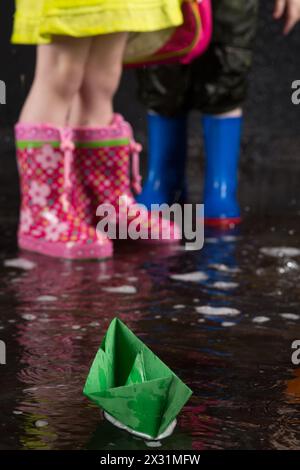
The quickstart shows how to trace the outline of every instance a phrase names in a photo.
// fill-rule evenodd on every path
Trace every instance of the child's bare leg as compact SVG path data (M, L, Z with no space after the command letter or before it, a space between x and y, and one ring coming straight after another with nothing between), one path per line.
M70 124L74 126L97 126L106 125L111 122L113 115L113 99L120 81L122 70L122 64L124 51L127 39L127 33L119 33L95 37L93 41L85 70L85 74L82 86L79 93L74 101L70 118Z
M84 75L84 71L92 42L92 38L84 38L80 39L65 37L57 37L51 45L43 45L38 47L37 58L37 63L34 82L21 114L20 119L21 123L39 124L37 123L48 123L59 126L65 126L71 105L82 84Z

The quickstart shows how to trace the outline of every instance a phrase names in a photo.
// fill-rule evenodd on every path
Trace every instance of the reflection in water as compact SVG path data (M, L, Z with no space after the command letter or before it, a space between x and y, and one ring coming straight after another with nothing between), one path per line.
M282 450L287 450L291 448L298 449L300 448L300 435L299 431L300 427L300 369L293 370L293 377L286 381L285 396L286 394L286 401L281 404L278 410L278 416L276 425L271 427L274 431L272 438L272 443L275 448Z
M299 371L290 372L290 343L300 335L298 311L300 291L294 282L300 259L290 259L287 250L283 257L268 256L260 248L281 245L282 234L255 225L255 238L248 227L228 233L209 231L203 251L189 252L171 247L119 247L113 260L105 262L68 262L22 253L28 263L2 265L0 272L0 298L3 314L0 320L0 337L7 342L9 366L1 370L3 382L1 421L3 425L0 448L37 449L146 449L145 443L116 429L101 418L100 410L83 397L82 390L90 365L111 318L118 316L187 383L195 393L180 416L175 434L161 443L164 449L299 448ZM172 274L205 273L195 278L175 279ZM267 317L269 322L259 323L252 321L259 317ZM296 238L291 241L291 246L299 248ZM234 316L228 314L233 310L240 312ZM15 252L11 258L18 258Z

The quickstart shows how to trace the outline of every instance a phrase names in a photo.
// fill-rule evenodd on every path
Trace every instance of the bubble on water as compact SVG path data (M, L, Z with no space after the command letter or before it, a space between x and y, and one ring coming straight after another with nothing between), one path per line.
M204 274L206 273L200 271L196 271L196 272L187 273L183 274L175 274L170 276L171 279L185 282L193 282L206 281L208 278L207 274Z
M295 257L300 256L300 249L293 247L264 247L259 251L263 254L268 256L281 258L286 257Z
M99 327L100 327L100 323L98 321L94 321L90 323L89 324L90 327L96 327L94 328Z
M292 313L284 313L280 314L281 317L288 320L298 320L300 317L300 315Z
M35 426L38 428L40 428L47 427L49 423L47 422L49 421L43 420L38 420L35 422Z
M214 264L209 265L209 267L216 270L221 272L234 273L239 273L240 271L241 270L237 267L234 267L223 264L214 263Z
M174 317L172 317L171 320L173 322L178 322L179 321L178 318Z
M129 276L127 280L130 282L137 282L138 280L138 278L134 276L131 276L130 278Z
M160 315L156 315L154 318L159 320L160 319L163 317Z
M24 320L31 321L35 320L37 318L36 315L30 314L23 314L22 317Z
M36 266L36 264L24 258L18 258L16 259L5 260L4 262L4 266L6 267L9 267L16 268L24 270L31 270L35 268Z
M124 286L115 287L111 287L103 288L104 291L109 293L124 294L135 294L137 293L137 289L133 286L124 285Z
M74 325L73 324L72 329L76 331L81 329L81 325Z
M211 316L236 316L240 314L240 312L238 309L226 307L218 307L206 306L202 306L200 307L196 307L196 312L200 314Z
M266 323L266 322L270 321L270 318L269 318L265 316L256 316L258 317L254 317L252 321L255 323L260 324Z
M239 285L238 283L232 282L228 282L218 281L214 283L213 282L212 286L217 289L224 290L229 290L237 288Z
M282 266L278 268L278 272L281 274L285 274L295 270L299 270L299 264L294 260L289 260Z
M18 410L14 410L13 413L15 415L21 415L24 413L22 411Z
M236 326L236 323L234 322L223 322L221 323L222 327L231 327Z
M41 302L53 302L57 300L58 300L57 297L50 295L42 295L44 296L40 296L36 298L36 301Z
M186 306L185 305L177 304L179 305L174 305L173 308L174 309L178 310L186 308Z

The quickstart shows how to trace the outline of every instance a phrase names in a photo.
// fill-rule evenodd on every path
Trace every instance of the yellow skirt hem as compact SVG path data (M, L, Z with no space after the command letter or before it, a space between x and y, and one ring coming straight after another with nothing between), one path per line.
M89 13L81 14L79 23L77 15L63 15L38 18L25 17L16 13L12 41L13 44L22 44L31 45L50 44L53 40L53 36L87 37L122 32L150 32L178 26L183 22L181 9L178 2L178 8L171 8L153 7L145 12L140 10L122 10L122 14L118 14L115 10L105 10L95 9L93 14Z

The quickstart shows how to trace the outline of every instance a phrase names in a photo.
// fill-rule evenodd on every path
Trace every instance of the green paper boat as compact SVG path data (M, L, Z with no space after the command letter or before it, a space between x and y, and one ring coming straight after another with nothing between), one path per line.
M191 390L138 338L133 333L126 325L116 318L111 323L90 369L83 392L87 397L103 409L105 417L115 425L132 433L148 439L161 439L171 434L176 424L176 418L179 413L192 394Z

